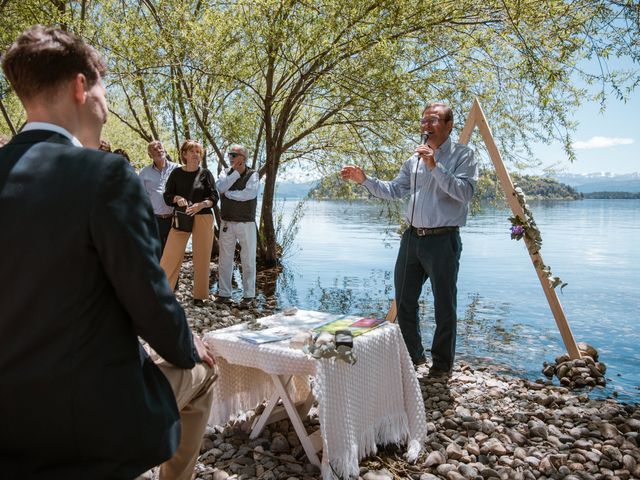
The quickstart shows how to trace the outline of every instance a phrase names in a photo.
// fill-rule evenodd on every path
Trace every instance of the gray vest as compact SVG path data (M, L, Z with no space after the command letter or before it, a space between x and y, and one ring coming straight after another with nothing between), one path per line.
M257 203L257 197L246 201L238 201L230 199L225 195L221 195L221 216L223 220L237 222L255 222ZM247 168L241 176L229 189L231 191L244 190L249 179L255 170ZM231 170L228 174L232 173Z

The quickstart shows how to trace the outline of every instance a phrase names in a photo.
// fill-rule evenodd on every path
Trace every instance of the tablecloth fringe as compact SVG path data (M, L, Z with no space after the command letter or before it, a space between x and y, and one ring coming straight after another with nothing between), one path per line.
M225 425L229 420L234 421L246 421L248 417L247 412L248 409L256 408L260 404L271 394L271 389L266 388L259 391L253 391L249 396L246 392L228 397L225 401L219 401L213 405L208 423L211 425Z
M384 416L369 428L365 430L355 442L351 443L352 448L338 455L329 454L332 458L330 466L323 462L322 469L323 480L347 479L351 477L357 478L359 474L359 459L376 454L378 445L382 446L392 444L401 445L407 443L409 436L409 430L407 416L403 414ZM417 458L421 450L421 445L419 441L413 439L410 443L411 455ZM332 434L327 432L328 437Z
M405 457L409 463L415 463L422 451L422 442L419 440L413 439L409 441Z
M230 421L246 421L249 417L248 413L264 402L265 399L269 398L274 390L273 384L270 380L262 382L256 382L251 390L245 390L232 395L228 395L224 400L214 392L214 398L211 413L208 421L209 425L223 425ZM288 387L289 394L294 402L300 401L306 398L310 390L305 380L302 380L296 377L291 382Z

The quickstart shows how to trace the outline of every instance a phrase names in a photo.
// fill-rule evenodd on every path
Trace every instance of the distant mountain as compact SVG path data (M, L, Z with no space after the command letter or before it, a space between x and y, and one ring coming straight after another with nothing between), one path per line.
M598 191L600 192L585 193L581 194L587 199L640 199L640 192L616 192Z
M528 200L579 200L583 195L570 186L556 181L550 178L528 175L514 174L511 179L525 192ZM310 197L319 200L333 199L352 200L361 200L371 198L367 190L353 183L340 180L336 175L323 178L316 187L310 193ZM494 171L482 169L475 191L475 199L481 202L498 200L503 200L504 196L498 179Z
M293 182L278 182L276 185L276 197L280 198L295 199L301 199L305 197L311 189L313 189L318 183L317 179L316 181L303 182L299 183Z
M529 199L541 198L550 199L558 199L579 198L579 193L589 194L595 192L608 192L609 196L601 198L624 198L617 196L611 196L610 192L623 192L640 193L640 173L635 173L619 175L605 172L586 174L566 174L556 175L554 179L525 175L514 175L514 179L523 189ZM322 181L294 182L278 182L276 186L276 198L303 199L311 190L313 198L319 199L334 198L367 198L368 196L364 189L356 188L350 183L340 181L336 178L327 178ZM496 181L489 175L484 178L490 184ZM483 190L479 185L480 196L484 198ZM554 180L565 186L555 184ZM494 195L490 191L487 196ZM485 190L491 190L490 185ZM568 190L566 186L574 187Z
M562 174L554 176L559 182L564 183L573 187L579 192L583 193L602 192L640 192L640 173L620 174L612 174L608 172L599 172L601 173L581 174Z

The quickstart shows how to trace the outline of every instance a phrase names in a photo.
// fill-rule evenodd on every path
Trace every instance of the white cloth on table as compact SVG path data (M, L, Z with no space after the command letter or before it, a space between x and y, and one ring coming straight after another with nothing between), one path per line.
M274 387L269 374L294 375L288 390L294 402L305 400L309 390L309 376L315 376L314 395L318 401L321 432L331 469L323 461L322 474L325 479L333 478L331 468L343 478L359 475L359 459L377 452L377 445L408 443L408 461L417 459L427 435L426 418L422 396L412 363L396 324L384 324L379 328L355 338L353 351L358 361L353 365L334 359L313 360L301 351L289 348L287 341L257 345L239 340L237 335L246 330L246 325L239 325L208 333L204 339L214 348L219 370L210 422L215 425L222 425L234 417L242 418L243 413L254 408L273 393ZM338 316L319 312L300 311L294 316L273 315L259 321L266 325L288 325L294 333L307 330Z
M354 340L353 352L357 360L354 365L332 359L321 359L317 364L314 389L314 394L318 402L321 429L331 467L343 478L357 477L359 473L358 463L360 459L377 452L377 445L398 444L408 444L407 458L411 463L417 459L427 435L426 418L424 404L414 368L398 327L394 324L386 324ZM323 468L323 478L328 480L334 478L329 469Z
M207 333L204 339L214 348L219 376L214 394L213 405L209 423L215 425L223 425L234 417L242 419L247 411L253 409L272 394L275 388L269 374L283 374L294 375L288 389L294 403L305 400L310 390L308 377L315 374L315 361L301 351L289 348L288 341L256 345L238 339L238 335L247 331L247 324L241 324ZM293 334L299 331L306 331L335 317L335 315L318 312L299 311L294 317L278 314L260 319L260 323L266 326L278 325L289 328Z

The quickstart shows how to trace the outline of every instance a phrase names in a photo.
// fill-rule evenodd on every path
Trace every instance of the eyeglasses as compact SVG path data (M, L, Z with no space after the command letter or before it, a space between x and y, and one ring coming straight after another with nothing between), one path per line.
M232 158L235 158L240 156L244 156L243 154L234 152L228 152L228 154L227 155Z
M421 118L420 123L422 125L437 125L437 124L444 120L439 117L430 117L426 118Z

